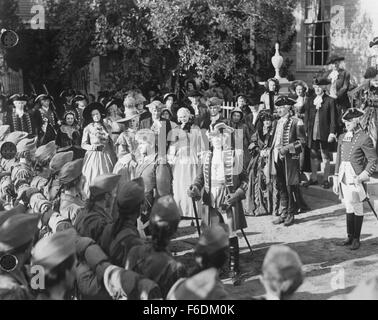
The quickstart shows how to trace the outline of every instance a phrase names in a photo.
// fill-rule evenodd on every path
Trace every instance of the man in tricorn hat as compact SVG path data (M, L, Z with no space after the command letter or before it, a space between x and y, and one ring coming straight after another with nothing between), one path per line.
M179 279L172 287L167 296L167 300L225 300L230 298L229 294L219 278L219 272L227 261L229 246L229 241L227 233L222 226L218 225L205 230L201 235L195 250L196 268L191 277Z
M150 219L150 227L153 243L139 246L134 246L130 251L126 263L126 269L134 271L156 282L160 287L163 297L165 298L169 290L176 281L180 278L186 276L186 271L184 266L173 258L168 248L170 240L176 231L180 220L181 215L180 210L175 201L171 195L167 195L158 199L155 203L152 209Z
M294 216L297 212L298 206L297 200L298 198L297 193L299 182L299 155L302 151L302 147L305 142L305 137L303 121L295 117L291 116L292 109L296 101L285 96L280 96L275 102L277 112L280 117L276 124L274 131L274 136L272 144L272 174L276 175L278 190L277 198L280 202L280 217L272 223L277 224L284 223L285 227L294 224Z
M34 111L32 115L34 124L38 130L38 146L43 145L51 141L55 140L56 136L56 132L58 128L58 120L57 116L55 112L51 107L52 97L46 94L41 94L35 99L35 103L39 105L39 108L35 111Z
M24 300L33 299L30 286L29 278L27 274L25 266L30 257L31 250L34 238L38 230L39 215L27 214L13 214L0 225L0 300Z
M339 137L338 149L337 153L333 191L340 196L343 201L346 208L347 233L349 237L340 245L349 246L351 250L357 250L360 246L360 236L363 220L363 202L367 197L364 184L375 171L377 163L377 155L372 140L367 134L363 132L358 122L359 118L363 115L363 112L355 108L350 108L343 116L342 120L344 121L347 132Z
M368 57L368 68L371 67L372 67L378 70L378 37L374 37L374 38L369 44L370 49L373 51L373 55L372 55Z
M236 231L247 227L242 202L245 197L248 185L248 177L244 167L243 153L237 152L231 148L231 135L234 130L223 123L217 123L209 133L209 139L212 145L212 150L205 153L203 160L202 169L188 191L188 195L197 200L201 199L201 191L204 187L203 200L204 204L208 206L208 210L202 218L202 223L206 225L211 225L223 223L228 226L230 237L230 271L229 275L232 279L235 285L240 284L239 247L238 237Z
M28 101L28 96L21 94L15 94L9 98L13 105L13 111L8 113L8 117L7 124L9 124L11 128L10 131L12 132L17 131L21 131L26 132L31 135L36 135L36 128L32 118L26 109L26 105Z
M311 151L311 169L312 173L309 181L303 185L306 186L318 184L317 172L320 160L321 158L325 164L324 175L323 188L328 189L329 187L328 177L330 173L330 162L331 156L330 143L336 140L336 112L335 101L325 93L328 82L326 79L319 79L315 78L313 81L313 87L315 92L315 96L308 99L305 106L305 111L304 124L307 135L307 145Z
M341 67L340 63L346 59L341 56L335 55L331 55L328 60L326 64L330 66L330 71L324 77L331 82L330 87L330 96L336 100L337 117L338 132L341 133L343 128L343 124L341 118L343 114L350 106L350 102L347 94L350 88L350 73L346 70Z

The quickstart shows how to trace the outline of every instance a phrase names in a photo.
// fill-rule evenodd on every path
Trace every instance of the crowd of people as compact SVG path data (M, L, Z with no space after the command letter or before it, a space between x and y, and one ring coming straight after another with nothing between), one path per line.
M332 151L337 153L333 189L344 201L347 212L347 239L342 244L358 250L363 218L364 183L375 172L377 159L376 144L376 117L374 96L378 87L378 70L370 67L366 73L367 84L350 94L350 74L339 65L344 58L334 55L329 58L329 73L315 78L311 86L302 81L293 81L290 95L281 95L279 81L273 78L267 80L264 93L234 95L229 88L214 84L205 92L197 90L195 81L188 81L184 91L177 93L152 90L146 95L139 89L128 90L121 98L102 92L96 99L70 89L64 90L58 100L44 93L32 99L22 93L0 98L0 274L0 299L226 299L231 297L219 279L230 277L234 285L241 284L238 231L247 228L247 216L272 215L277 217L272 223L290 226L295 222L295 215L309 209L299 188L320 183L325 190L331 187L329 180ZM285 246L274 246L269 250L264 263L262 280L269 299L289 299L303 281L300 258ZM169 250L170 241L177 231L181 218L201 221L201 233L194 251L195 267L192 271L174 258ZM43 267L45 280L43 288L30 286L34 267ZM236 104L227 118L222 105L228 99L235 99ZM324 162L324 179L318 183L319 162ZM304 171L312 172L309 181L302 181Z

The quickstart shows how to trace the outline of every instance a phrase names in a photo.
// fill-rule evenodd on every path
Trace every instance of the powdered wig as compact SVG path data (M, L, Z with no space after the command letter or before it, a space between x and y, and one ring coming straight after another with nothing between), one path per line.
M128 96L125 96L123 104L124 104L125 108L131 108L135 107L137 103L135 98L130 94L126 95Z
M182 115L186 115L190 117L191 113L190 112L187 108L183 107L181 108L177 111L177 115L178 117Z

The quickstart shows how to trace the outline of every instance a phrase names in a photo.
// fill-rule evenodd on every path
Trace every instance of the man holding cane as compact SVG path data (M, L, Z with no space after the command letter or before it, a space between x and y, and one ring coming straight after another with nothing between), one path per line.
M374 172L376 168L377 155L371 139L361 128L359 123L359 119L364 113L356 108L351 108L346 111L342 118L348 132L340 136L338 146L334 179L333 186L334 193L339 195L343 201L346 208L347 239L339 244L343 246L351 245L350 250L358 250L360 246L360 237L363 220L363 202L367 197L363 183L369 180L369 178Z
M240 285L239 250L239 245L236 231L247 227L241 200L245 199L245 195L248 185L248 177L243 165L243 158L241 154L231 148L231 134L235 131L224 123L218 123L214 127L208 134L212 147L212 151L208 151L204 156L203 164L199 174L188 190L188 195L197 200L201 199L201 191L204 187L203 200L204 204L208 206L208 211L202 219L203 223L209 226L221 224L227 225L229 237L230 257L229 263L230 273L229 275L232 280L234 285Z

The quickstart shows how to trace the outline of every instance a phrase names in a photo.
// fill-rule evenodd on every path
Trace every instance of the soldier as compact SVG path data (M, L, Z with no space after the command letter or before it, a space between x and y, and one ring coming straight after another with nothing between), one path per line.
M54 111L51 106L52 98L51 96L45 94L41 94L36 98L34 102L39 105L39 108L32 114L33 122L35 126L36 130L36 134L38 137L38 146L43 145L51 141L54 141L56 137L56 133L58 126L58 119Z
M168 248L170 240L176 231L181 217L180 210L172 196L168 195L158 199L155 203L152 209L150 219L150 228L152 236L152 244L139 246L135 246L129 251L125 269L132 270L152 280L158 284L161 290L163 297L165 298L169 290L176 281L180 278L186 276L186 271L184 266L173 258Z
M80 235L91 238L97 242L100 238L106 225L113 222L112 216L110 214L110 205L113 201L113 194L121 176L114 174L105 174L99 176L94 179L89 188L90 190L90 197L86 207L79 215L74 225Z
M13 185L14 191L17 194L21 187L25 185L29 186L32 180L34 175L33 168L33 163L35 158L36 146L36 139L22 139L17 145L17 158L19 162L13 169L11 173L11 180Z
M143 205L145 198L144 193L145 187L142 178L137 178L121 186L118 190L116 201L119 213L117 220L113 223L107 225L104 230L98 242L100 245L109 256L112 263L118 266L125 266L128 254L132 247L138 245L143 245L144 241L142 240L138 231L137 224L138 218L140 217L141 207Z
M274 137L272 143L271 161L272 169L272 174L276 175L278 191L278 196L280 203L280 217L272 223L279 224L284 223L285 227L294 224L294 216L297 212L298 208L298 200L299 171L299 155L302 151L302 147L305 142L305 134L302 120L290 115L290 109L295 105L296 101L285 96L281 96L276 101L277 112L280 118L276 123L274 131Z
M38 226L39 219L38 215L30 214L15 214L6 219L0 226L0 300L26 300L33 299L26 270L26 264L29 259L34 237L38 230Z
M145 203L141 218L142 223L144 223L143 229L147 228L149 219L150 212L155 200L164 195L172 194L172 174L171 169L167 163L165 158L161 158L156 152L155 147L155 135L153 131L148 129L142 129L137 132L135 138L138 144L138 148L142 158L139 160L136 168L135 177L142 177L144 182L145 190ZM144 231L148 233L148 229Z
M201 235L195 250L196 269L191 277L179 279L171 288L167 296L167 300L225 300L231 298L219 278L219 271L227 261L228 255L229 241L227 233L222 226L218 225L205 230Z
M208 151L204 156L204 160L201 171L188 191L188 195L195 199L200 199L201 195L200 191L205 188L203 195L203 201L209 208L202 218L202 222L207 225L223 223L227 224L230 234L230 272L229 276L233 279L234 285L240 284L239 253L239 245L236 231L247 227L242 202L245 198L245 194L248 187L248 177L243 164L243 156L230 148L231 145L230 140L233 129L222 123L215 125L214 130L209 133L211 143L213 147L213 151Z
M45 187L44 192L45 197L49 200L51 201L55 201L57 197L60 187L59 181L57 177L64 164L73 160L73 151L67 151L69 152L64 152L58 153L54 155L50 162L49 167L51 171L51 175L49 181ZM59 203L58 201L57 204Z
M60 199L59 213L63 218L67 219L74 225L77 218L80 213L84 207L85 203L82 198L81 193L81 179L83 163L83 159L79 159L72 161L68 162L63 166L58 175L58 182L60 186L60 192L57 194Z
M266 291L265 300L287 300L291 298L294 293L303 282L304 275L302 269L302 264L298 254L287 246L281 245L275 245L270 247L264 259L262 270L262 275L261 280Z
M159 288L157 284L151 280L147 279L136 273L114 265L110 265L105 271L104 276L104 284L107 291L113 300L161 300L162 296Z
M8 113L8 117L7 124L9 124L11 128L11 132L17 131L21 131L26 132L31 135L35 135L35 127L33 123L32 118L25 108L28 100L27 95L15 94L9 98L13 105L13 111Z
M35 172L35 175L31 182L31 186L36 188L42 192L48 181L50 177L51 173L49 166L51 160L56 153L56 146L54 141L50 141L50 142L37 148L35 153L35 157L36 163L34 168Z
M75 279L75 267L77 262L75 241L77 236L75 230L69 229L64 231L53 234L40 240L33 249L32 253L31 262L32 266L39 266L43 268L45 277L44 282L45 288L40 288L40 291L37 297L37 300L68 300L68 295L73 288Z
M364 113L356 108L351 108L343 115L342 119L348 132L339 137L338 149L337 153L333 191L340 196L343 201L346 208L346 212L347 230L348 238L339 245L346 246L351 245L350 250L358 250L360 246L360 236L363 220L363 201L367 198L366 193L363 183L368 181L370 176L375 172L377 160L377 155L371 139L367 134L363 132L359 124L359 119Z

